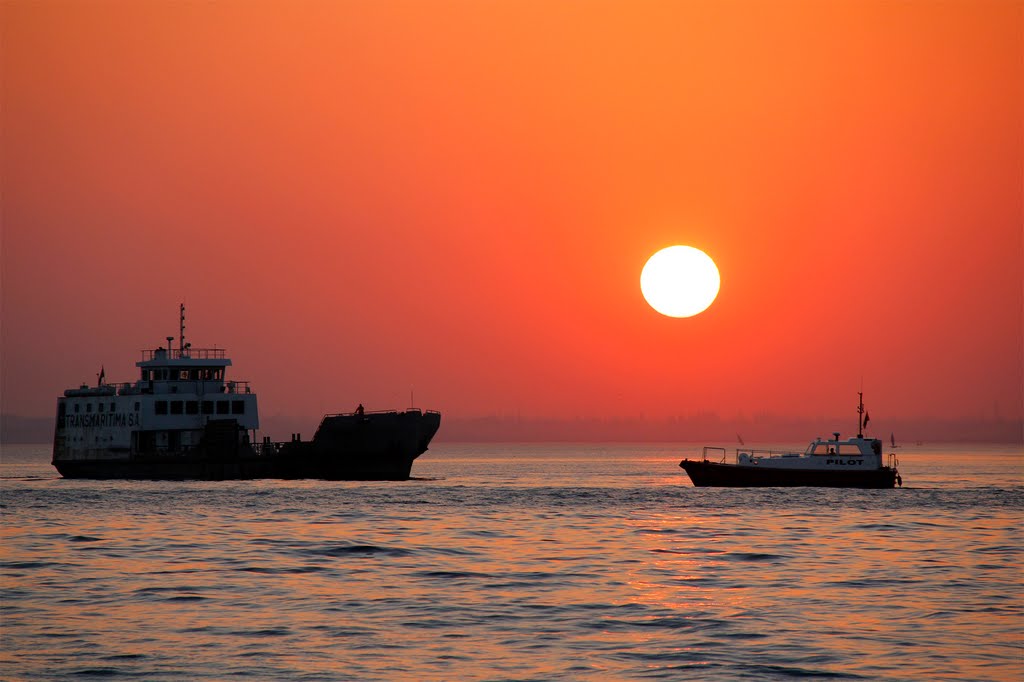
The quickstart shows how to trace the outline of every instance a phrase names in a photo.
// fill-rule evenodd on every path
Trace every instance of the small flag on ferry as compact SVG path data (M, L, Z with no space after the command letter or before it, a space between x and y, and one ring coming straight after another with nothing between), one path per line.
M866 428L870 418L869 413L865 412L864 427L865 428Z
M103 384L105 377L105 371L103 366L101 366L101 371L98 376L99 376L99 378L98 382L101 386Z

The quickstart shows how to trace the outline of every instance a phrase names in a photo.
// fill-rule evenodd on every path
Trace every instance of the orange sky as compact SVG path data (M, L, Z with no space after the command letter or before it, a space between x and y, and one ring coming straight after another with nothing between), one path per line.
M264 415L306 415L350 409L360 400L371 409L417 404L461 416L508 414L565 416L720 414L848 415L862 381L873 415L1022 418L1024 273L1024 4L1010 1L858 2L60 2L9 0L2 4L2 410L20 415L49 415L60 392L105 368L108 381L133 380L138 352L177 332L177 304L186 302L193 345L228 347L238 378L255 382ZM705 313L691 319L668 319L648 308L639 291L639 272L650 253L675 242L700 247L715 259L723 276L720 297Z

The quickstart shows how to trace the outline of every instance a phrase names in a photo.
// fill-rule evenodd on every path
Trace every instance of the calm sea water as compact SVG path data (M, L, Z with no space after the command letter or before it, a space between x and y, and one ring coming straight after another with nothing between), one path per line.
M700 452L693 445L437 445L413 466L418 480L398 483L285 482L110 482L61 480L50 466L48 446L6 446L0 455L0 589L0 678L11 680L83 678L337 680L754 680L803 678L881 680L1024 680L1024 455L1019 447L909 447L900 454L904 489L881 491L810 489L693 489L677 461Z

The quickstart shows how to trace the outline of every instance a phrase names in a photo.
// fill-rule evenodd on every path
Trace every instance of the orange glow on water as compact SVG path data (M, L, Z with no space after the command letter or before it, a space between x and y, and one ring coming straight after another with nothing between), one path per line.
M692 488L659 446L620 445L458 446L421 464L427 478L397 484L317 481L153 482L60 480L49 472L45 447L18 466L3 452L4 524L0 525L0 587L4 592L4 640L0 660L17 678L44 667L53 674L103 667L140 677L190 671L288 679L304 675L372 677L394 669L396 676L491 679L499 669L516 677L553 679L596 670L616 679L636 678L642 670L672 673L711 666L728 676L745 676L753 666L782 665L835 676L1014 680L1018 668L1020 451L1012 448L921 450L906 455L904 474L914 484L899 491Z

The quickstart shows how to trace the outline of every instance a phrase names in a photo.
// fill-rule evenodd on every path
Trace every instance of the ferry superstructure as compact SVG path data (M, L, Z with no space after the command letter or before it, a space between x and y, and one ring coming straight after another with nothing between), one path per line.
M178 347L173 347L174 337L167 337L167 346L141 352L139 379L129 383L107 383L102 369L96 385L68 389L58 398L52 463L64 478L207 479L267 478L388 479L408 479L413 460L424 452L440 424L440 413L417 410L349 413L324 416L312 441L303 441L295 435L290 442L256 441L259 424L257 397L248 381L228 380L226 371L232 364L223 348L193 348L184 339L184 309L181 305Z

